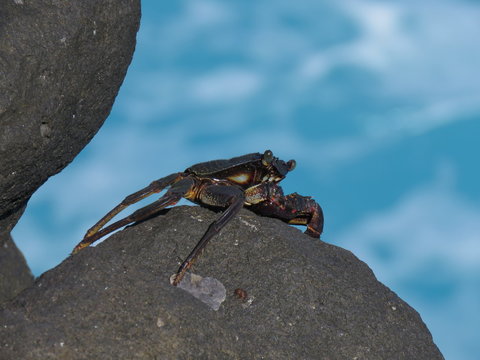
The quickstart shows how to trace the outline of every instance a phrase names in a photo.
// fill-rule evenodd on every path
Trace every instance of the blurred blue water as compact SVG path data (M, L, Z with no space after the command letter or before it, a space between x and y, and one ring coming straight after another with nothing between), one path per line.
M342 2L305 0L260 2L197 0L174 2L142 1L142 22L135 56L110 117L94 139L69 167L48 181L33 197L13 234L36 276L63 260L88 227L125 196L155 179L198 162L271 149L283 159L296 158L298 166L283 182L284 191L312 195L324 208L326 219L324 240L349 249L372 268L378 278L419 311L446 359L476 359L480 350L480 186L480 172L478 164L480 125L480 46L480 5L470 1L350 1Z

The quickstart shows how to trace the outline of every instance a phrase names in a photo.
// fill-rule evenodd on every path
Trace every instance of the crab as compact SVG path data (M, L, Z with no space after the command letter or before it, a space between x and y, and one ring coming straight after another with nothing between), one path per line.
M323 230L324 218L320 205L311 198L294 193L286 195L278 184L296 165L295 160L284 161L274 157L272 151L267 150L263 153L253 153L229 159L215 160L196 164L181 172L175 173L154 181L144 188L128 196L89 229L83 239L73 250L72 255L108 234L126 225L144 220L168 206L175 205L181 198L185 198L197 204L210 208L225 209L218 219L212 223L194 248L181 265L171 283L176 286L197 259L211 238L215 235L245 207L260 215L277 218L287 223L307 226L305 233L314 238L319 238ZM111 219L127 207L153 194L162 192L166 187L170 187L158 200L107 226Z

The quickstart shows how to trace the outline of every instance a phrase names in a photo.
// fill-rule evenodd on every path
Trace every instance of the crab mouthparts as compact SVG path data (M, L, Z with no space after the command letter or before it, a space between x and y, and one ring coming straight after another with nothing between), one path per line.
M282 180L282 178L277 176L271 175L267 175L262 178L262 182L278 182Z

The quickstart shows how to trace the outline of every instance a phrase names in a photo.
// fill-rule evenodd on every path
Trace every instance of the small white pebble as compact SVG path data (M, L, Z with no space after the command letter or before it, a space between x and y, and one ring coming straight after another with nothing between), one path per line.
M219 310L220 306L226 298L226 290L224 285L216 279L209 277L205 277L192 273L186 272L182 280L177 286L180 289L184 290L194 297L201 301L215 311ZM173 286L173 282L176 278L177 274L173 274L170 278L170 282Z
M247 299L242 305L243 308L248 308L253 302L255 298L254 296L249 296ZM279 318L280 317L277 317L277 321Z
M63 347L64 346L64 342L60 342L60 347Z
M157 321L156 323L157 327L162 327L166 324L165 323L160 317L156 319L158 320Z
M397 308L394 306L391 307L394 312Z

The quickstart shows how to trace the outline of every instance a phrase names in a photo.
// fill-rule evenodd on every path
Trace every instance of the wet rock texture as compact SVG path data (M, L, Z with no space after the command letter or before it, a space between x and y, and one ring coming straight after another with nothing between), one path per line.
M110 111L133 54L140 15L140 0L93 0L71 1L45 0L28 1L22 0L0 0L0 209L0 247L9 240L9 231L15 225L32 193L52 175L63 169L90 140L103 123Z
M36 282L0 311L0 354L6 359L297 359L443 359L418 313L377 280L370 269L350 252L307 236L278 220L260 217L245 209L212 240L192 272L219 280L228 293L217 311L184 290L170 285L170 277L218 214L201 207L175 207L148 220L117 233L96 247L87 248L41 276Z

